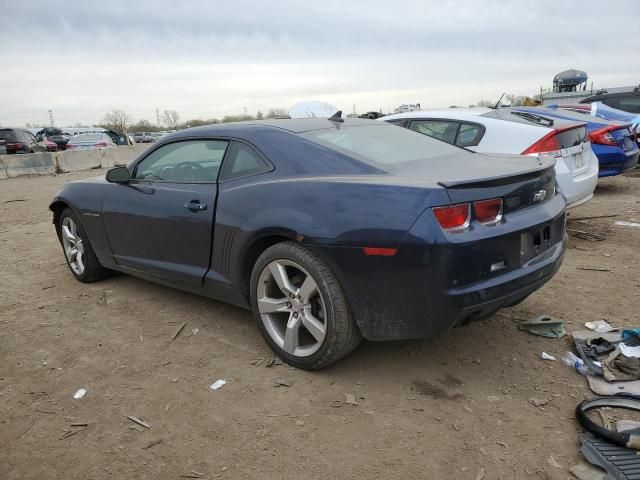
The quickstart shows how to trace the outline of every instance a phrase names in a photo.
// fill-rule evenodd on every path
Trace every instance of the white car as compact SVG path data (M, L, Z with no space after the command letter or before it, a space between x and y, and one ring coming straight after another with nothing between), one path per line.
M508 108L495 109L485 108L454 108L450 109L406 112L383 117L378 120L392 123L480 153L497 153L553 156L556 160L555 168L558 187L567 199L568 208L575 207L591 199L598 180L598 160L591 148L586 129L586 124L549 118L541 115L513 111Z

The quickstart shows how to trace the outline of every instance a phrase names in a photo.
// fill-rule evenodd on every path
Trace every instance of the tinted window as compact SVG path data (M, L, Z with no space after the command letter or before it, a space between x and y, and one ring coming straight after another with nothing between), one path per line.
M161 147L153 152L137 165L135 175L136 179L155 181L163 181L181 183L206 182L216 182L221 163L228 145L228 141L216 140L194 140L173 143Z
M222 178L226 180L241 177L258 174L269 170L268 166L257 153L249 146L235 141L231 148L230 153L225 162Z
M459 146L464 147L477 146L482 136L483 131L480 125L472 124L462 123L458 132L455 143Z
M377 125L356 126L306 132L301 135L311 140L347 154L369 164L388 165L425 159L448 154L459 153L461 150L444 142L437 141L425 135L420 135L407 129L397 128L382 123Z
M444 141L448 143L454 143L459 124L456 122L440 120L433 120L428 119L424 120L412 120L409 128L415 131Z
M602 101L607 105L614 108L628 112L640 113L640 96L635 96L633 97L628 97L606 98Z
M395 125L399 125L403 123L404 119L395 119L391 120L385 120L386 123L394 124Z
M14 131L10 130L0 130L0 139L10 140L14 140L15 138L15 136Z

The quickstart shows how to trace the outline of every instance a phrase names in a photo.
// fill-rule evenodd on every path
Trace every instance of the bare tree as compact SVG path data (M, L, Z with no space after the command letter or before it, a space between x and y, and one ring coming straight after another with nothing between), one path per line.
M127 133L131 123L131 119L129 115L125 112L121 110L112 110L106 114L104 118L104 124L107 129L112 130L118 133Z
M163 110L163 122L168 129L177 129L180 123L180 117L179 113L175 110Z

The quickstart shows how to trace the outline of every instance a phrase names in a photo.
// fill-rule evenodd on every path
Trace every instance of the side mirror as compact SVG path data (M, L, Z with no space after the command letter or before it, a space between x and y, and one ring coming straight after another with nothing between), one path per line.
M130 181L130 174L126 166L117 166L107 171L106 178L107 181L113 183L124 183Z

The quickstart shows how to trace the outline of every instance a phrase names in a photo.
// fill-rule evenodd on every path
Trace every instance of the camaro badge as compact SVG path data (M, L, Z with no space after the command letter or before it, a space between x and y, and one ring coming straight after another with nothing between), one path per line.
M542 202L546 198L547 194L546 190L539 190L539 191L535 193L533 197L533 201L534 203L538 202Z

